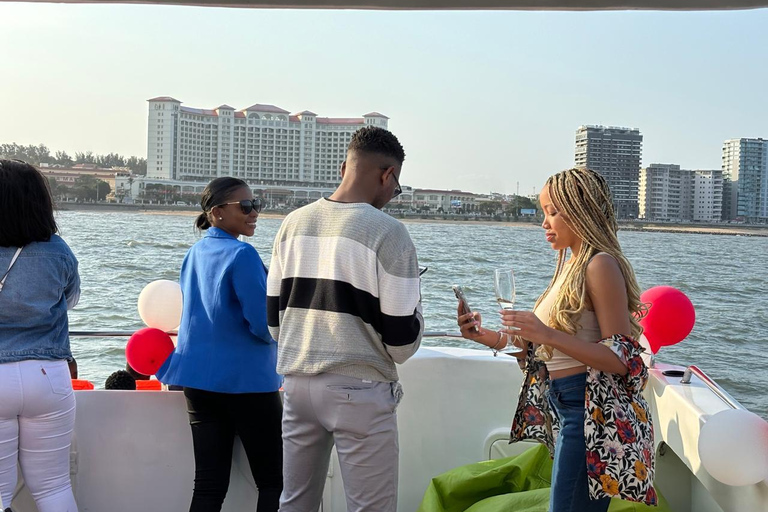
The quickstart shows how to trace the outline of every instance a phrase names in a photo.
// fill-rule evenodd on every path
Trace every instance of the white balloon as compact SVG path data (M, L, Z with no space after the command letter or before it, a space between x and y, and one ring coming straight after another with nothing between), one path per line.
M751 412L744 410L733 409L722 411L710 417L702 427L699 438L698 449L702 464L712 477L727 485L734 486L753 485L768 478L768 422Z
M138 297L138 310L141 318L147 326L159 329L163 331L171 331L180 325L182 310L182 294L180 286L177 282L167 280L156 280L145 286Z

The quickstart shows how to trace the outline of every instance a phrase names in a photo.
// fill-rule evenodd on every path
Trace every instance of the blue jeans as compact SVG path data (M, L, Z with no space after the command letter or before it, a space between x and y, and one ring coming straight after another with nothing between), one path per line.
M597 500L590 500L589 496L586 463L586 447L584 438L586 373L551 380L547 398L550 405L557 414L560 424L560 432L556 442L552 478L549 512L606 512L611 501L608 497Z

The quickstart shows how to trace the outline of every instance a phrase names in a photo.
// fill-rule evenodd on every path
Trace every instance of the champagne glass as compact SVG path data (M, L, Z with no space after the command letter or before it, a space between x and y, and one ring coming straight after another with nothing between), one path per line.
M506 268L495 269L494 281L495 285L496 299L500 307L505 310L510 310L514 309L515 295L516 297L514 273L512 269ZM514 346L510 335L506 334L506 344L504 348L512 346L514 348L509 352L517 352L521 350L519 347ZM509 329L514 329L514 327L509 327Z

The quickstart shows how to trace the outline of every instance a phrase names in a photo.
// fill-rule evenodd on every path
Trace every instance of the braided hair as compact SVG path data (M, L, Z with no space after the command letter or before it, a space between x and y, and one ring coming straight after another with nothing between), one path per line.
M618 263L625 282L628 301L628 314L631 325L631 335L637 339L644 331L638 320L647 310L647 306L640 301L641 292L631 265L623 253L617 236L618 226L613 208L610 190L604 177L594 171L583 168L573 168L558 173L550 177L545 185L556 208L564 214L563 218L567 225L582 242L581 248L572 264L566 268L567 249L562 249L558 252L556 269L553 277L545 292L537 299L536 308L542 302L562 273L566 274L549 315L549 326L572 335L576 334L581 314L587 308L586 272L588 263L597 253L604 252L612 256ZM551 359L554 350L549 346L540 346L537 350L537 356L545 361Z

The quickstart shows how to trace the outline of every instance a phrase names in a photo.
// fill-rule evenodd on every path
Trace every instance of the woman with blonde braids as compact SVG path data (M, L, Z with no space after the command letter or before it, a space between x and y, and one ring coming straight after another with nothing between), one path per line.
M513 335L516 344L525 350L518 356L524 371L523 387L512 427L512 441L534 439L548 445L554 457L550 512L603 512L608 509L610 496L656 505L656 496L653 486L653 429L648 407L642 396L648 372L640 356L642 349L636 341L642 332L637 318L645 312L635 274L620 247L609 188L601 175L586 169L570 169L551 176L539 195L544 217L543 226L547 241L558 254L556 268L550 284L537 301L533 312L501 311L502 323L506 328L499 333L480 328L480 314L460 315L458 320L463 336L498 350L502 333Z

